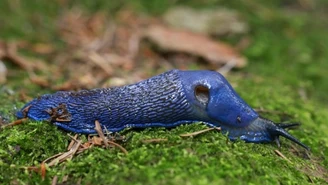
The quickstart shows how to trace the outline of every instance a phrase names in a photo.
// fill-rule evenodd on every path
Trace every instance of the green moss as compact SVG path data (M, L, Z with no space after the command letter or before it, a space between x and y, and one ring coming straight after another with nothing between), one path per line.
M253 107L273 111L262 115L278 122L302 122L300 129L289 131L296 137L311 147L310 160L302 149L294 150L295 145L286 139L281 139L282 145L281 151L291 162L286 161L273 152L279 148L274 144L252 144L241 141L231 142L221 133L213 131L191 138L181 138L179 134L197 131L207 127L201 124L185 125L172 129L154 128L140 131L126 130L122 134L134 137L122 145L130 152L126 156L117 149L93 148L75 157L70 161L47 169L47 176L42 180L40 174L26 170L27 166L38 166L45 159L60 152L64 152L70 139L66 133L47 123L35 122L30 121L22 125L0 130L0 184L50 184L53 177L57 176L60 182L68 175L68 184L74 184L80 181L84 184L280 184L307 184L312 181L316 184L324 184L328 182L327 172L328 140L326 136L328 132L328 113L326 93L328 89L326 70L328 66L326 60L328 56L328 37L325 26L327 5L326 1L319 1L315 11L292 11L292 3L288 1L233 1L213 0L200 2L192 0L187 4L194 7L215 7L220 5L237 9L250 24L251 31L247 36L251 41L251 45L243 52L249 60L249 65L244 69L230 73L228 77L240 95ZM20 39L41 42L49 41L58 44L58 38L55 32L55 19L63 11L76 5L92 12L100 9L114 12L123 7L128 6L142 12L159 15L171 6L186 3L182 1L135 1L113 3L112 1L73 1L63 7L57 4L35 0L27 2L21 1L17 4L6 1L0 1L0 6L4 7L0 13L1 30L0 36L5 39ZM43 92L37 87L24 83L24 74L10 77L7 85L0 88L0 115L8 120L14 120L14 112L25 103L17 99L19 89L27 89L29 95L34 97ZM146 144L141 141L155 138L164 138L168 141ZM241 38L227 37L228 42L234 42ZM8 93L11 88L15 94Z

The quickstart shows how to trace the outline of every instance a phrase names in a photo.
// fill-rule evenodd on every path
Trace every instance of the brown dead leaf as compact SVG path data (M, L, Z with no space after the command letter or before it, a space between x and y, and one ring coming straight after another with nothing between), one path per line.
M99 137L92 137L92 139L90 140L92 144L94 144L96 146L101 146L102 145L103 139Z
M215 65L221 65L225 64L230 61L235 61L236 65L235 66L240 68L246 66L246 59L239 54L234 48L227 44L217 41L215 41L206 36L191 32L177 30L158 25L154 25L147 28L144 32L144 36L156 44L164 50L172 51L177 52L184 52L189 54L198 56L202 57L211 63Z

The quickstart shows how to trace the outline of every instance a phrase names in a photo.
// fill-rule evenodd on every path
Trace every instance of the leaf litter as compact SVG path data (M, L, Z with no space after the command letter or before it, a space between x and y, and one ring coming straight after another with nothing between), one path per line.
M233 68L246 66L246 59L239 52L237 48L222 42L208 35L187 30L178 30L164 23L161 18L154 18L141 15L127 9L123 9L116 14L109 16L103 12L97 12L93 14L89 14L76 7L59 14L57 25L58 40L64 43L59 47L51 43L30 43L26 41L12 42L1 41L0 47L0 60L10 61L22 69L28 72L30 81L44 88L55 90L74 90L123 85L136 82L172 68L187 69L196 64L199 68L217 70L224 66L223 71L229 71ZM27 57L20 54L18 49L26 50L42 57L43 60Z
M50 167L55 166L66 161L70 160L75 156L95 146L105 148L110 148L115 147L119 149L126 155L128 154L128 151L122 146L116 142L117 137L111 137L110 133L106 133L106 137L102 130L99 122L95 120L95 130L98 132L96 133L100 136L94 136L88 135L88 141L84 142L80 139L78 139L78 133L74 136L67 135L71 138L71 141L68 146L66 152L62 152L54 155L48 158L41 162L40 166L36 166L24 167L22 168L30 171L34 171L40 173L41 176L44 180L46 173L46 167ZM117 140L120 141L124 141L124 137L123 139Z

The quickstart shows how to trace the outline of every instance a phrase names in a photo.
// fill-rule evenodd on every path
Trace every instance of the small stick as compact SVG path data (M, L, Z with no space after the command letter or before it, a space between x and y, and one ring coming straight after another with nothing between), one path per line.
M70 150L73 146L76 141L77 143L77 136L79 135L75 134L74 136L75 137L73 137L68 134L68 136L72 139L67 148L67 150Z
M227 63L226 63L219 69L216 71L218 72L225 76L228 72L232 70L232 68L233 68L237 65L237 61L234 59L230 59L232 60L227 61Z
M51 185L57 185L58 177L59 176L55 175L52 180L52 181Z
M63 153L59 153L54 155L50 157L49 157L42 162L46 163L48 161L58 157L59 156L63 155Z
M274 151L276 154L284 159L289 162L292 163L287 157L278 150L274 150Z
M72 147L70 147L70 149L67 149L67 150L70 150L74 146L74 142L78 143L80 140L77 140L77 138L74 138L77 137L77 134L74 137L69 134L67 134L73 140L70 142L73 143L73 146ZM81 144L81 146L79 147L86 148L86 147ZM83 144L84 144L84 143ZM69 148L69 147L68 148Z
M97 119L95 122L95 129L100 137L100 139L101 137L106 147L107 149L109 145L108 145L106 137L105 137L100 125L100 123Z
M72 152L70 156L67 157L70 159L74 158L73 157L81 146L82 146L82 142L80 139L76 144L74 149L73 146L71 150Z
M81 141L78 141L72 148L70 151L66 152L49 162L48 166L50 166L48 167L55 165L58 161L58 163L62 162L67 159L72 159L72 158L81 145Z
M109 145L110 144L113 145L119 148L123 153L127 155L128 153L128 152L125 148L118 144L112 141L107 141Z
M27 118L21 118L23 119L19 119L12 122L8 124L1 126L1 128L5 128L11 126L13 126L21 124L27 120L29 119Z
M219 127L212 127L214 128L209 128L195 132L191 133L183 134L179 135L182 137L187 137L196 136L203 133L213 130L216 130L221 131L221 128Z
M165 141L168 141L168 139L164 138L156 138L154 139L142 140L142 143L146 144L151 143L157 143Z
M62 184L63 184L68 181L68 175L65 175L62 180L61 183Z

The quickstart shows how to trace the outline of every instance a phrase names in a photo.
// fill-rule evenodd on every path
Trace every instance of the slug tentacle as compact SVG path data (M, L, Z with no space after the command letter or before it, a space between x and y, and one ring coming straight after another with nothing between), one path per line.
M285 128L289 128L300 125L298 123L282 124L277 125L273 122L271 120L263 119L265 118L260 118L262 122L264 122L267 126L267 130L270 135L278 141L275 142L279 142L279 136L285 137L286 138L303 147L308 150L310 150L310 148L301 142L286 131Z
M285 129L288 128L292 128L300 126L300 124L298 123L278 123L277 126L278 126Z
M294 142L308 150L310 150L310 148L301 142L290 134L285 130L284 129L283 127L278 127L280 126L275 125L275 127L269 127L268 130L269 133L276 138L277 142L279 142L279 136L282 136Z
M83 90L75 92L68 92L62 91L52 94L47 94L35 99L28 103L19 111L15 114L19 118L25 117L39 121L48 121L65 130L85 134L95 133L94 123L97 119L101 124L102 129L112 132L118 132L128 127L174 127L183 124L188 124L196 122L203 122L210 126L217 127L221 127L223 133L228 133L228 137L232 140L241 139L247 142L260 143L278 141L280 135L294 142L307 149L308 147L289 134L285 129L299 125L297 124L284 124L276 125L271 121L259 117L258 113L247 104L234 90L224 77L219 73L212 71L188 71L172 70L146 80L134 84L121 87L87 90Z

